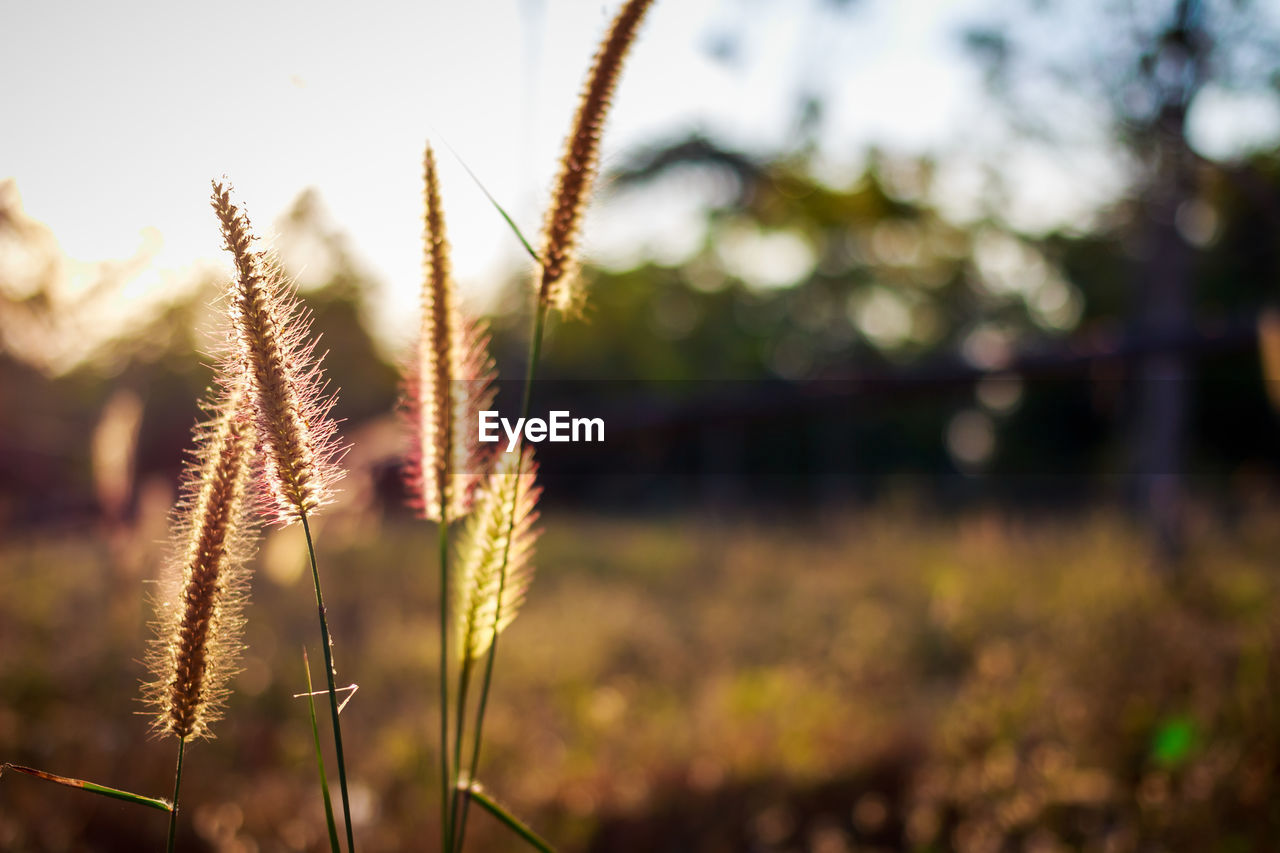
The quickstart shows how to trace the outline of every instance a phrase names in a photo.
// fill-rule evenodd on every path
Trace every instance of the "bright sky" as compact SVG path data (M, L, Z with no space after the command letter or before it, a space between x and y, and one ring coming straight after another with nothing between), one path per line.
M428 0L352 3L224 1L217 3L87 2L8 3L0 30L1 177L14 176L28 213L51 226L69 256L82 261L126 257L160 235L156 265L129 290L138 301L161 298L197 262L225 264L207 199L210 177L229 175L263 235L303 188L314 187L367 268L387 286L379 314L394 332L406 333L414 321L419 268L421 147L429 133L453 146L532 236L589 59L619 0ZM833 114L822 143L837 170L848 167L873 140L895 150L926 151L974 134L982 103L977 73L962 59L956 32L991 0L861 0L847 26L830 26L831 14L818 0L659 0L632 54L605 140L605 163L637 144L701 128L752 150L777 150L790 142L796 88L811 83L827 90ZM519 256L518 247L475 186L442 151L445 202L459 279L478 301ZM741 38L742 62L718 60L707 45L724 32ZM1032 163L1025 169L1066 206L1070 187L1055 187L1052 171ZM639 232L655 224L629 218ZM626 233L614 223L601 234Z

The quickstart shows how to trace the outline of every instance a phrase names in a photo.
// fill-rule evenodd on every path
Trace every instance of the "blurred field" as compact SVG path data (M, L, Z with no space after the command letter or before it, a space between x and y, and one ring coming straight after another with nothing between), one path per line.
M564 850L834 851L849 850L1269 850L1280 831L1280 677L1277 673L1280 528L1272 511L1195 532L1186 578L1173 589L1148 568L1143 543L1123 525L1103 517L1039 525L980 515L945 522L886 509L808 521L623 520L550 513L528 608L503 637L482 776L488 787ZM148 612L143 597L161 532L146 525L135 531L70 530L0 547L0 756L160 797L170 793L174 744L149 739L136 697ZM333 515L317 534L340 678L361 684L344 718L364 851L430 849L434 816L434 530L416 521ZM318 849L324 829L302 701L301 646L318 659L313 600L297 530L271 534L258 557L243 673L215 741L191 748L184 790L186 850L275 851ZM0 783L0 849L136 851L162 847L164 815L7 775ZM482 813L474 815L474 850L511 850L516 843Z

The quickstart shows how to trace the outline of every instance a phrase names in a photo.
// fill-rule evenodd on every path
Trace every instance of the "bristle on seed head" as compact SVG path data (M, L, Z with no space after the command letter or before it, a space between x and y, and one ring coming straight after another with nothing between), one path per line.
M293 295L278 265L263 253L254 250L254 239L247 216L232 200L230 186L214 180L212 203L219 220L226 249L233 255L236 271L228 296L237 359L247 379L247 389L263 454L262 499L270 519L287 525L331 502L334 482L341 477L336 425L330 415L336 397L327 393L313 339L309 339L310 315Z
M148 661L154 680L144 685L144 699L155 712L152 730L185 739L211 736L210 724L219 718L240 646L241 611L246 594L245 566L256 539L256 530L249 519L247 494L253 469L254 431L243 383L236 380L207 406L211 417L195 429L195 447L184 472L181 496L174 513L173 538L164 594L157 599L156 635L149 650Z
M577 308L581 298L575 291L577 245L582 215L598 170L600 143L606 117L625 57L653 0L627 0L620 9L599 48L588 76L560 164L559 175L544 224L538 281L539 300L542 306L552 306L564 311L571 311Z
M436 521L457 519L469 511L484 470L484 455L477 436L477 414L492 405L493 364L487 353L488 339L481 326L468 318L460 310L450 268L449 250L434 155L428 144L424 158L424 244L421 330L416 350L406 371L405 410L410 442L406 471L406 484L411 505L425 517Z

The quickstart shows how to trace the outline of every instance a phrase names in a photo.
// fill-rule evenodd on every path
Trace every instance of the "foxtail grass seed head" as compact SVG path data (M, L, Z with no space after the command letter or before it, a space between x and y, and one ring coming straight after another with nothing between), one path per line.
M493 363L487 352L487 337L477 323L464 316L459 307L450 268L449 251L433 150L428 144L424 158L424 244L421 330L416 350L406 373L405 409L410 439L406 478L410 502L426 519L459 518L468 512L484 469L484 456L475 427L479 412L492 404Z
M247 515L247 494L252 473L255 438L243 383L236 381L209 406L210 418L195 429L195 449L187 464L174 517L174 532L164 594L157 601L156 635L147 658L154 680L144 686L144 699L154 711L153 731L173 734L182 739L210 736L209 725L219 717L240 647L241 612L247 589L245 566L257 534Z
M237 273L230 287L228 303L234 331L236 357L247 378L248 393L263 454L262 501L271 520L287 525L331 502L334 482L341 477L336 427L330 413L336 398L327 392L315 349L316 339L309 339L310 315L296 299L277 264L253 247L255 240L247 217L233 201L229 185L214 181L212 203L220 222L225 248L232 254Z
M573 125L562 156L556 185L544 224L538 287L540 304L566 311L574 311L581 299L575 292L577 246L582 215L598 170L600 143L606 117L625 57L653 0L627 0L617 14L596 55L579 102Z
M538 517L536 506L542 490L536 484L536 465L531 447L520 452L501 454L478 497L474 514L469 518L460 543L458 566L459 578L456 584L457 646L463 660L478 658L488 650L495 632L501 632L513 621L532 581L534 548L539 532L534 526Z

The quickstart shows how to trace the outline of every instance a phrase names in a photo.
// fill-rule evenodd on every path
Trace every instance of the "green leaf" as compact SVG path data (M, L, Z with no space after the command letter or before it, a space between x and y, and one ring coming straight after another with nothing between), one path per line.
M6 770L11 770L35 777L53 783L86 791L108 797L138 804L168 813L172 811L172 805L166 800L148 797L82 780L61 776L37 769L5 762L0 768L0 775Z
M453 147L446 141L441 139L443 144L467 173L492 205L501 216L535 263L541 263L537 253L513 219L495 198Z
M468 796L532 847L542 853L555 853L554 848L524 823L513 815L504 807L487 795L479 783L474 782L464 788Z

